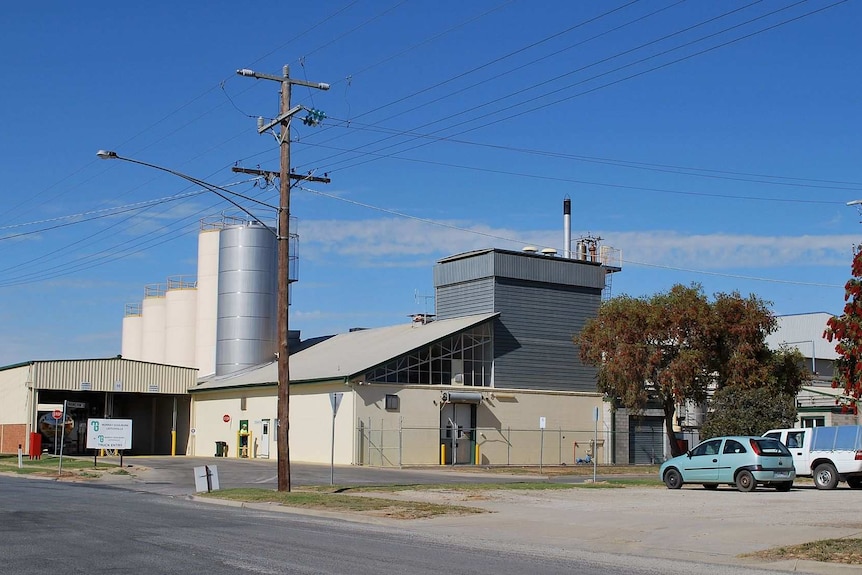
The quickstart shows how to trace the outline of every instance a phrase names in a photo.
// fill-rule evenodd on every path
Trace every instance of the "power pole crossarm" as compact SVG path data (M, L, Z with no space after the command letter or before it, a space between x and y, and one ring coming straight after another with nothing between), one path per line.
M258 129L261 134L279 123L280 168L278 175L280 182L280 198L278 212L278 302L277 306L278 348L277 437L277 490L290 492L289 412L289 316L288 312L289 300L289 231L291 179L311 180L311 177L295 176L290 170L290 125L291 117L300 110L301 106L291 107L291 85L298 85L323 90L329 90L329 83L313 83L289 78L289 66L284 66L282 76L263 74L247 69L237 70L237 74L246 77L276 81L281 84L280 110L276 120L267 125L261 124ZM234 171L238 171L271 177L275 172L234 168Z
M233 172L262 176L268 179L280 177L280 172L265 170L236 167L231 168ZM327 177L320 177L316 176L291 173L290 175L290 179L300 181L306 181L322 183L331 183L331 179Z

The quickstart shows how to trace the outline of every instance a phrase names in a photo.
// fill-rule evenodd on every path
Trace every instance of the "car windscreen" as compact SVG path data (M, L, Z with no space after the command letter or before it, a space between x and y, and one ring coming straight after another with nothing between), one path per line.
M784 444L775 439L769 438L758 438L756 439L752 439L752 443L756 444L758 453L763 456L791 456L791 454Z

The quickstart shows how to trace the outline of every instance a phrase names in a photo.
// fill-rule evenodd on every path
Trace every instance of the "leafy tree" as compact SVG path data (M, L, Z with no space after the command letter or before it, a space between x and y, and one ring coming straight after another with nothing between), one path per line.
M835 363L835 373L832 384L833 388L842 388L846 395L857 400L843 407L855 414L858 410L858 401L862 393L862 246L856 246L851 269L851 278L845 283L845 304L842 316L833 316L827 322L824 336L829 342L837 341L835 349L839 356Z
M642 298L623 296L611 299L601 305L597 317L587 322L581 333L575 338L583 363L598 367L598 389L609 396L618 398L622 406L639 413L650 403L659 405L664 412L666 432L673 456L680 453L673 430L673 417L678 404L688 400L698 403L705 402L709 392L729 387L751 389L779 379L773 376L778 364L773 363L773 354L765 344L765 337L775 329L776 321L766 303L754 296L743 298L737 293L715 295L714 302L710 302L698 284L687 286L675 285L668 292ZM792 375L784 375L780 381L795 381Z
M796 421L797 413L796 397L800 387L811 376L804 366L805 357L796 349L784 348L772 352L768 360L769 372L767 377L758 388L745 385L728 385L717 391L710 400L708 412L701 431L702 437L711 437L723 435L760 435L770 429L792 427Z
M710 402L710 409L701 431L702 437L712 437L724 435L760 435L770 429L792 427L797 418L796 395L776 394L769 387L749 388L730 386L716 392Z

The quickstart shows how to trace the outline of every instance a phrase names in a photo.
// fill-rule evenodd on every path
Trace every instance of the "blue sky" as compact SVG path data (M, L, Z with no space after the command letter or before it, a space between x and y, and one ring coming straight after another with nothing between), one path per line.
M860 214L845 202L862 198L859 33L862 4L835 0L736 2L657 0L592 2L492 0L367 2L343 0L303 4L263 1L247 5L227 1L122 3L27 2L6 5L0 38L2 203L0 209L0 366L33 359L105 357L119 353L124 303L141 301L145 285L195 271L198 222L231 206L178 178L132 164L97 160L99 148L164 166L275 204L277 193L230 171L232 165L278 169L278 147L273 137L257 135L254 117L277 115L279 84L235 76L238 67L278 75L286 63L295 77L333 85L327 93L294 87L294 102L324 110L329 118L318 128L293 122L292 165L299 171L328 172L333 182L294 190L291 207L299 222L299 279L293 294L290 325L305 337L398 323L431 304L433 264L442 257L477 248L563 247L562 200L573 199L573 237L590 234L622 252L623 270L613 277L612 294L644 295L666 290L676 283L700 282L707 293L736 290L772 301L775 313L840 312L853 246L859 239ZM248 204L264 221L274 218L266 209Z

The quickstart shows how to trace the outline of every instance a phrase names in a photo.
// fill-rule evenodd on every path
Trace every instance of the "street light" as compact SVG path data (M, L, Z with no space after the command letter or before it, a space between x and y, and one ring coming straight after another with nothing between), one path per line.
M249 216L255 221L268 229L272 229L263 222L252 213L225 194L230 194L275 210L277 210L276 207L216 185L209 183L189 175L158 165L118 155L117 152L109 150L98 150L96 155L101 159L116 159L148 167L174 175L204 188L212 192L239 209Z
M278 355L279 365L284 365L284 371L280 368L278 381L278 425L285 433L278 438L280 442L277 459L279 470L279 491L290 491L289 453L286 443L289 420L287 407L289 383L287 338L289 330L287 305L289 301L288 295L289 285L287 280L289 261L287 256L288 246L284 241L289 240L288 221L284 215L284 211L270 205L198 179L183 173L161 166L138 160L121 156L114 151L99 150L96 155L102 159L117 159L151 168L171 174L200 186L212 192L241 210L263 226L272 231L273 230L253 214L225 194L234 195L257 203L277 211L279 215L279 225L285 228L274 232L279 243L279 253L278 270L279 278L277 299L279 319L278 323L279 351Z

